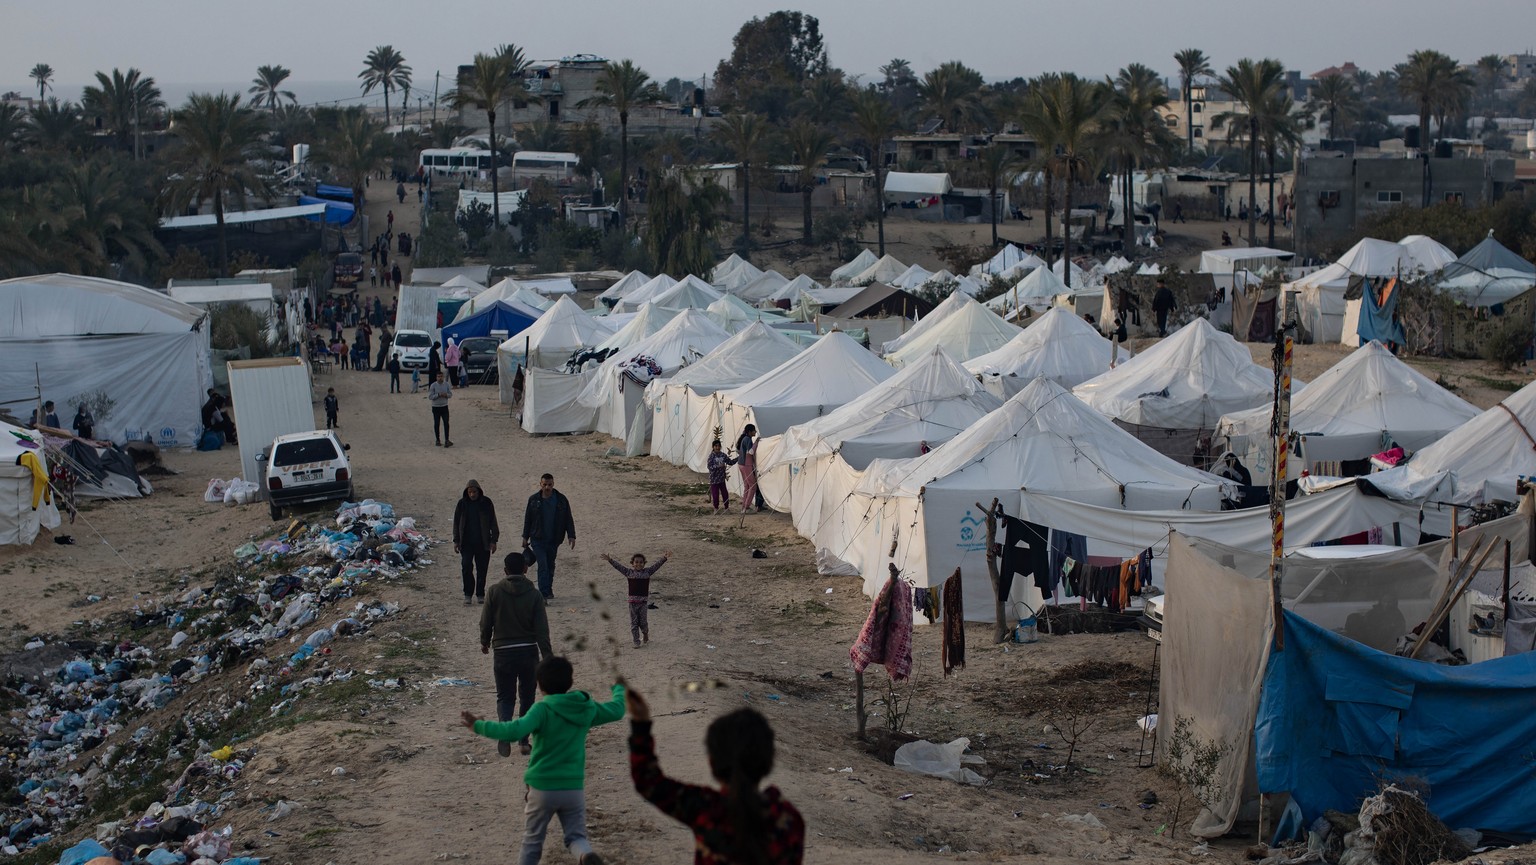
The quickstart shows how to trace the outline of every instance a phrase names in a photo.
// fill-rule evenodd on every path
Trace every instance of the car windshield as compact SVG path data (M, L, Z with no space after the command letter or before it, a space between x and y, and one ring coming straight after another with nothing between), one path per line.
M484 353L494 353L499 345L498 339L490 338L471 338L464 340L461 346L461 350L473 352L477 354Z
M337 256L337 262L342 265L349 266L360 266L362 262L359 254L349 253L343 253Z
M395 338L394 345L398 347L429 347L431 343L430 339L427 335L418 333L401 333Z
M310 463L329 461L337 457L336 448L328 436L280 443L277 445L272 461L274 466L281 467Z

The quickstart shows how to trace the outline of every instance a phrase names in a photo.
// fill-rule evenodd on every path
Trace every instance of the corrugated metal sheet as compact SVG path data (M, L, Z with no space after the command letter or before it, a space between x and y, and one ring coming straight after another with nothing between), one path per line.
M317 426L311 388L311 373L308 363L300 357L228 361L230 389L234 418L238 428L242 477L265 488L263 469L255 457L279 435L313 430Z

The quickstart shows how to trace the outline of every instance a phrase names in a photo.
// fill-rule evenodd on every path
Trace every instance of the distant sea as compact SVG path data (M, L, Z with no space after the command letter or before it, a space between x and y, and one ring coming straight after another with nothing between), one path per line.
M376 89L365 97L362 93L359 80L346 81L287 81L282 88L295 94L298 104L307 106L324 105L384 107L383 91ZM173 109L182 105L192 92L223 92L239 94L244 102L252 98L247 92L252 83L248 80L237 82L209 82L205 83L157 82L167 105ZM56 83L48 95L78 102L85 84ZM429 78L426 91L412 90L410 101L413 109L420 105L431 108L431 82ZM0 92L15 91L25 96L35 96L37 92L35 83L0 85ZM399 110L401 92L394 89L391 93L391 108Z

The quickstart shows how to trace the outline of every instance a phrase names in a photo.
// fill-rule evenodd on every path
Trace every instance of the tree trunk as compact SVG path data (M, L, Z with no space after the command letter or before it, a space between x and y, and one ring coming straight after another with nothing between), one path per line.
M1252 114L1250 108L1249 131L1250 170L1248 204L1249 242L1250 246L1257 246L1256 233L1256 205L1258 157L1257 122L1256 116Z
M1045 188L1045 197L1044 201L1045 207L1045 254L1044 259L1048 267L1053 263L1054 251L1053 237L1054 184L1049 172L1045 170L1042 174Z
M1063 282L1070 294L1071 284L1072 248L1071 225L1073 189L1073 184L1075 177L1075 164L1069 160L1064 196L1063 239Z
M803 240L806 245L811 243L813 226L812 215L812 205L813 185L802 183L802 202Z
M488 110L487 114L489 122L489 141L491 153L491 175L493 198L493 231L500 230L499 209L499 173L497 163L497 155L495 131L496 114L495 110Z
M883 257L885 253L885 239L884 226L885 206L881 176L880 153L880 147L877 143L873 154L875 165L875 189L877 200L877 232L879 256Z
M748 258L751 248L750 203L751 174L750 163L743 161L742 166L743 225L742 234L742 255Z
M1187 149L1189 153L1193 154L1193 133L1192 110L1193 103L1191 87L1192 83L1192 79L1184 83L1184 92L1186 108L1186 125Z
M1273 248L1275 244L1275 224L1276 220L1274 212L1275 204L1275 147L1272 141L1267 148L1268 166L1268 205L1267 209L1268 219L1268 246Z
M1134 258L1135 244L1135 221L1133 215L1134 196L1132 186L1135 161L1128 157L1126 162L1125 183L1122 197L1124 206L1123 227L1124 225L1122 254L1129 259Z
M994 175L990 189L991 246L995 249L998 245L998 233L997 229L998 221L998 208L999 204L998 187L996 178Z
M385 127L386 131L389 124L390 116L390 107L389 94L390 88L386 82L384 87L385 107Z
M229 277L226 225L223 198L223 191L215 191L214 201L217 231L218 277Z
M627 226L628 211L628 198L627 194L628 186L627 130L628 112L623 110L620 114L621 132L621 170L618 189L620 220L621 226Z

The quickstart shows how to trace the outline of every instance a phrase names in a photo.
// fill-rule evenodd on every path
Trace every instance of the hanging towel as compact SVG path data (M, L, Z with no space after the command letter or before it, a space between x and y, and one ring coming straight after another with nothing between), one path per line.
M897 682L904 681L910 675L912 664L911 644L913 620L912 588L892 575L873 603L870 614L850 652L855 672L861 673L872 663L884 665L892 680Z
M1078 562L1084 562L1088 559L1086 539L1083 535L1052 529L1050 533L1050 554L1048 567L1052 574L1062 574L1064 560L1070 558Z
M32 509L37 510L41 501L46 500L50 505L52 502L52 494L49 488L48 477L41 460L37 453L30 451L25 451L17 458L16 464L28 469L32 476Z
M996 588L998 598L1005 601L1011 595L1016 575L1033 576L1036 585L1044 596L1049 597L1055 584L1059 571L1052 571L1049 566L1049 531L1046 527L1003 514L1004 528L1004 544L999 575L999 584Z
M963 668L965 664L965 642L962 583L961 572L958 567L954 573L944 584L942 589L943 627L941 656L944 675L947 677L954 668Z

